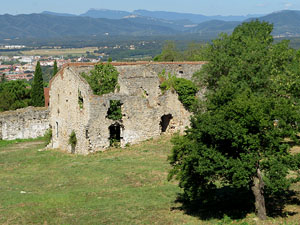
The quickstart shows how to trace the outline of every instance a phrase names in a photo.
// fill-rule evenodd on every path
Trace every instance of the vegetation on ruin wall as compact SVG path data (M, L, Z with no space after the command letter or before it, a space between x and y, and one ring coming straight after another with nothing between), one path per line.
M75 148L77 144L77 139L75 131L73 130L70 135L69 138L68 143L72 146L70 147Z
M52 133L52 128L49 128L46 132L44 136L45 142L46 140L46 145L50 144L52 139L53 134Z
M109 63L105 63L107 64L99 64L95 65L93 69L88 73L90 74L82 73L81 75L89 84L95 95L100 95L107 94L113 92L114 92L118 85L118 76L119 74L117 70L114 66Z
M271 212L284 210L286 200L291 194L290 185L299 181L300 154L291 153L291 147L299 143L300 121L300 78L299 57L294 49L289 48L289 43L285 41L274 44L271 34L273 26L265 22L254 21L238 26L231 35L223 34L209 46L208 56L209 62L198 74L198 78L209 89L206 93L206 100L191 119L191 128L187 129L185 136L175 138L173 152L169 159L172 166L170 177L176 176L179 181L179 186L184 190L183 199L191 205L211 207L220 203L219 196L237 193L245 200L244 204L254 208L259 218L264 220L269 216L275 216ZM242 210L234 199L230 202L238 210Z
M118 100L111 100L110 102L110 106L107 113L107 118L113 120L121 120L122 118L122 113L121 109L122 103Z
M164 70L158 75L159 77L160 83L160 87L162 91L163 95L167 90L175 91L178 95L178 97L181 102L187 110L191 111L193 107L193 106L196 102L196 94L198 90L198 89L195 84L191 81L183 78L177 78L176 75L172 75L171 73L166 74L165 70Z

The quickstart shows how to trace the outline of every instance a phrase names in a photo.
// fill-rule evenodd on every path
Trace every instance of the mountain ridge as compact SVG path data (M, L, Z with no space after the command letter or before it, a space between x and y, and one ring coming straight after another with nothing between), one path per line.
M57 13L46 11L42 13L13 15L6 14L0 16L0 39L31 38L54 38L77 37L101 37L109 35L118 36L147 36L170 35L183 35L190 34L203 35L215 37L221 32L230 33L238 25L244 21L227 21L215 19L206 21L200 23L196 23L185 17L180 18L176 17L171 20L136 14L128 14L124 11L101 10L104 12L108 12L114 15L119 14L123 16L121 19L95 18L83 14L78 15L63 13ZM300 36L300 11L292 10L281 10L283 11L273 13L260 17L247 18L246 22L255 19L269 22L274 24L274 28L273 35L280 37L296 37ZM141 14L142 10L135 10Z

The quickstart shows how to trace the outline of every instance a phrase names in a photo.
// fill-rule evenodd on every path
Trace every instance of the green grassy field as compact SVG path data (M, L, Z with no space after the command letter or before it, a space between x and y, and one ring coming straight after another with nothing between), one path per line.
M257 220L253 213L248 214L246 218L237 221L232 220L226 216L222 219L211 219L204 221L195 216L188 215L180 208L181 204L175 202L177 194L181 192L176 183L167 181L167 175L169 168L167 157L170 153L171 147L170 139L165 137L155 140L151 140L144 143L123 149L111 149L105 152L87 156L72 155L53 150L43 150L45 144L42 139L23 142L17 141L8 142L0 141L0 224L225 224L300 224L299 206L289 205L286 210L295 212L294 216L271 218L263 223Z

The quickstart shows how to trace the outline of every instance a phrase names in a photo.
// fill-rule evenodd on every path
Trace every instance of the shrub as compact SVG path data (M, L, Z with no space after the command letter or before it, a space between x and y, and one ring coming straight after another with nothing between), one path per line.
M122 114L121 109L122 103L118 100L111 100L110 102L110 106L107 113L107 118L113 120L121 120L122 118Z
M119 140L115 139L111 138L113 139L110 139L110 147L116 148L120 148L121 146L121 144Z
M91 70L88 75L84 73L81 74L82 77L86 79L90 86L93 91L94 94L99 95L107 94L112 92L116 89L118 80L118 76L119 74L115 67L108 63L106 64L99 64L95 65L94 69Z
M76 146L77 142L76 134L74 130L73 130L70 135L69 138L69 143L72 147L73 150Z
M191 81L183 78L176 78L174 88L177 93L178 93L179 99L182 103L186 109L191 110L191 109L194 104L196 100L196 98L195 96L198 90L198 89L195 84Z
M46 145L47 145L51 142L52 136L52 130L50 127L46 132L44 136L44 137L46 141Z
M183 78L177 78L176 75L172 75L171 73L166 74L165 70L164 70L157 76L159 76L160 84L160 90L161 88L163 95L167 90L176 91L179 97L179 99L186 109L190 111L196 100L195 96L198 90L198 89L195 84L191 81Z

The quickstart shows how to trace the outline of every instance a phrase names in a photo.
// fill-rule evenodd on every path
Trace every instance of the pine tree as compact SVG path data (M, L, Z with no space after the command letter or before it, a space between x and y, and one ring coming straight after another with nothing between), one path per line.
M58 71L57 62L55 59L54 64L53 73L52 77L54 77Z
M35 69L34 78L32 86L31 99L32 97L32 105L36 107L39 107L44 106L45 103L44 98L44 92L43 81L42 72L40 64L40 62L38 62Z

